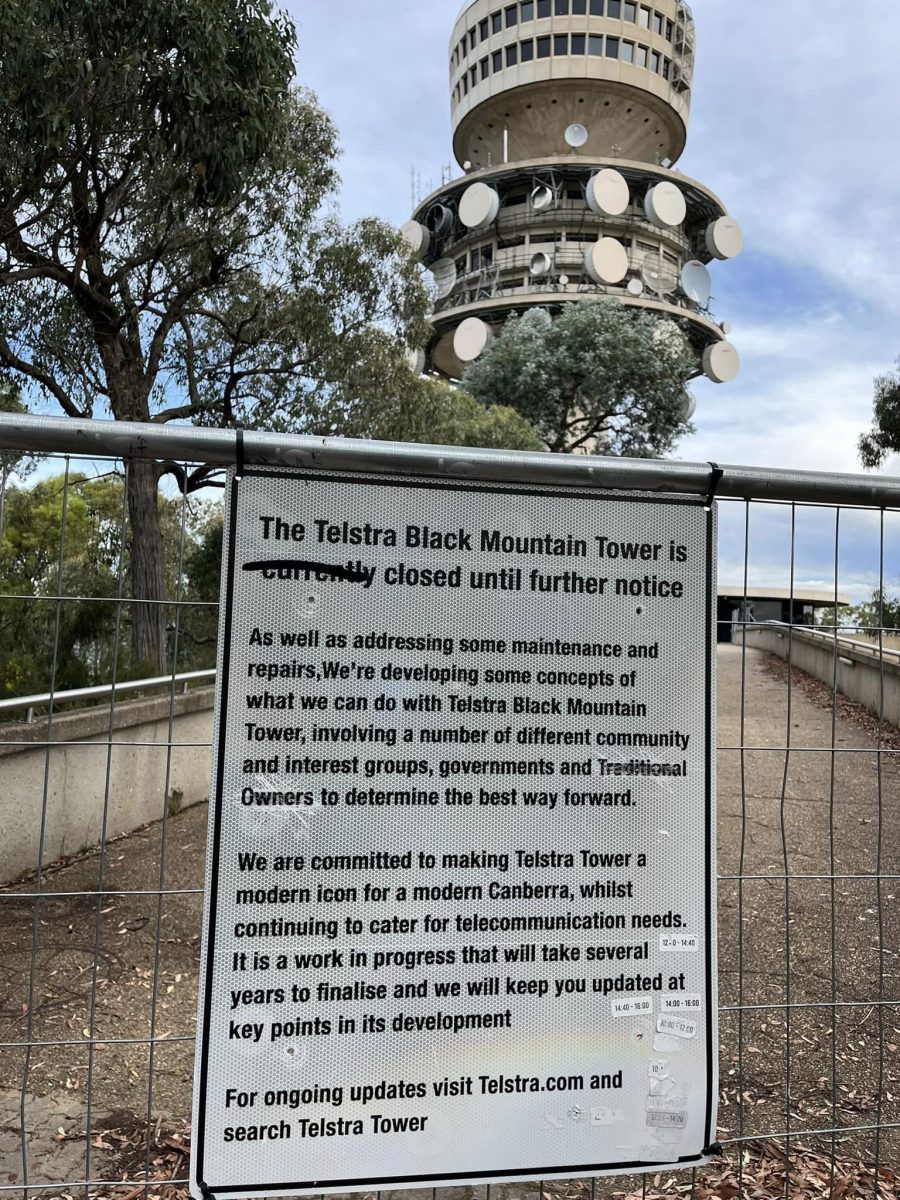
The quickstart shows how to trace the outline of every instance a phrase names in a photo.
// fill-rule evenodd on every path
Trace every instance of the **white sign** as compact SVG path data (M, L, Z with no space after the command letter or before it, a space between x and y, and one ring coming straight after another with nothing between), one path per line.
M717 1117L713 764L714 513L695 501L509 486L250 470L229 487L191 1170L193 1195L246 1197L558 1178L698 1165L709 1155Z

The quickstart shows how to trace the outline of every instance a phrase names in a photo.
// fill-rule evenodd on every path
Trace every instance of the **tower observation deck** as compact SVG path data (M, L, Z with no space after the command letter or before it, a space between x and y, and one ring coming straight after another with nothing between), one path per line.
M402 232L411 250L434 275L433 339L424 352L424 366L454 378L481 354L509 316L538 308L557 314L564 304L604 296L678 320L698 353L698 371L721 383L736 377L740 358L710 313L712 295L711 260L734 258L742 249L742 231L712 191L674 169L687 140L696 32L688 4L675 0L519 0L515 3L473 0L457 18L450 45L449 74L454 154L465 175L425 197Z

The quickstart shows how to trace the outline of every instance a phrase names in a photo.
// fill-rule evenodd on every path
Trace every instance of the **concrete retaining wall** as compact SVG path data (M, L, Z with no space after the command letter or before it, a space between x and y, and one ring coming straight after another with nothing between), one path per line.
M746 629L746 645L766 651L787 660L789 652L793 665L832 687L835 677L834 643L827 636L796 629L790 639L787 630L763 625ZM877 650L856 649L843 640L838 643L837 688L841 693L879 715L882 708L882 664ZM885 722L900 728L900 665L886 658L883 667L883 708Z
M48 753L48 721L1 726L0 736L0 882L6 882L38 867L44 792L47 796L43 858L44 864L100 842L106 808L106 835L111 838L162 818L168 803L170 812L208 799L214 688L204 688L175 697L168 789L169 696L118 704L114 710L111 740L109 707L97 708L53 717Z

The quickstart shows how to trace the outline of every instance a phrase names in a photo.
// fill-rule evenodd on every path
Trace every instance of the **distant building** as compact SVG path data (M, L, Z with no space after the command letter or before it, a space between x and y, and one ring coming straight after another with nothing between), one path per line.
M508 317L540 307L555 315L567 303L604 296L678 320L688 335L708 376L720 383L736 377L740 358L710 311L712 282L707 263L736 256L742 248L742 231L713 192L673 169L686 144L695 50L694 22L687 4L672 0L519 0L515 3L477 0L464 8L455 25L450 48L450 86L454 154L465 174L424 198L402 231L412 250L433 273L436 293L431 342L418 356L417 366L457 378L483 351Z
M727 643L737 639L734 635L736 629L747 623L778 622L791 625L814 625L816 610L835 609L835 596L833 591L804 588L749 587L745 589L743 585L720 585L718 591L717 637L720 643ZM849 607L850 601L847 596L837 595L837 608Z

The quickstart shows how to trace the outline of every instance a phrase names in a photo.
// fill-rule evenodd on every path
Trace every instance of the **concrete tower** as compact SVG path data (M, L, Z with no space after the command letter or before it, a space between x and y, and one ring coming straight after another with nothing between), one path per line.
M686 144L695 49L694 21L684 0L534 0L476 0L464 8L455 25L450 48L450 85L454 153L465 175L426 197L402 231L412 250L433 273L436 299L431 321L434 333L423 365L454 378L482 353L508 316L540 307L557 314L564 304L602 295L679 320L696 349L704 372L719 383L736 377L739 357L710 313L711 279L706 263L736 256L742 248L742 231L711 190L673 169Z

